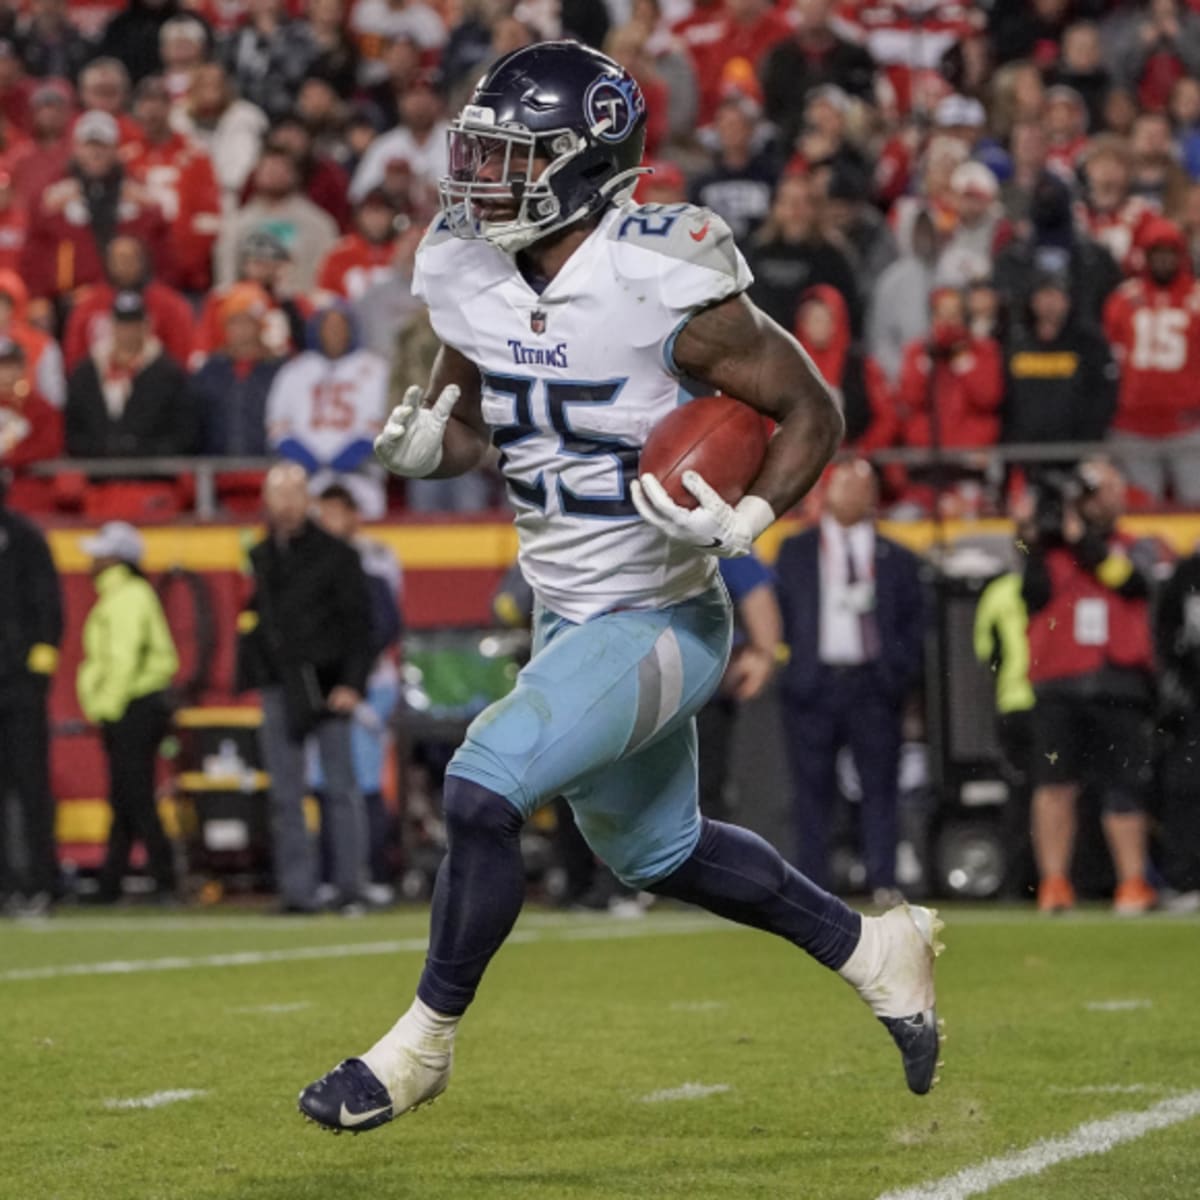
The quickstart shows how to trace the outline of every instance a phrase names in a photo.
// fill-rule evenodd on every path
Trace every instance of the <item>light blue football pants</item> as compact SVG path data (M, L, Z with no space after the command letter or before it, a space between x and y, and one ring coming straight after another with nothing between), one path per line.
M571 804L579 829L597 856L627 885L643 888L671 874L690 856L700 835L695 716L717 687L728 659L732 627L731 606L723 584L718 581L709 591L687 602L660 610L611 612L577 625L541 608L535 613L534 656L519 675L514 691L476 717L447 771L505 796L525 818L560 794Z

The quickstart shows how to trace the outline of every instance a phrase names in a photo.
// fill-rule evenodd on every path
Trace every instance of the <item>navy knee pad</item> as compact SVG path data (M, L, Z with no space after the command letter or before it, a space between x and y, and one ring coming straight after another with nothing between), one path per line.
M443 790L443 811L445 822L452 836L462 834L470 836L484 835L500 839L514 838L518 835L524 819L516 807L501 795L481 785L458 776L446 774Z
M1132 815L1141 813L1144 809L1137 797L1129 790L1121 788L1109 788L1104 791L1101 798L1101 810L1103 815Z

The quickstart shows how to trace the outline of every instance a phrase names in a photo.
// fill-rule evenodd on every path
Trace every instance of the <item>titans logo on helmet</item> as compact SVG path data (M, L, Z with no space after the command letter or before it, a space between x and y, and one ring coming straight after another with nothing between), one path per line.
M584 113L589 126L593 130L603 122L608 121L607 127L595 134L602 142L622 142L645 111L645 102L640 89L631 77L600 76L590 85L584 97Z

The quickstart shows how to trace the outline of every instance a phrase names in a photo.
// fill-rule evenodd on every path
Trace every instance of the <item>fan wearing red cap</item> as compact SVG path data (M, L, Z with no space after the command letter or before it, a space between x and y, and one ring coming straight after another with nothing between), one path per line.
M1121 369L1121 382L1114 428L1114 442L1141 450L1157 445L1168 448L1172 442L1196 446L1195 454L1159 458L1130 456L1124 466L1131 483L1158 500L1166 498L1168 487L1177 503L1200 504L1200 286L1193 277L1184 234L1174 222L1158 216L1145 224L1136 245L1144 264L1141 275L1127 281L1108 299L1104 313L1104 328Z

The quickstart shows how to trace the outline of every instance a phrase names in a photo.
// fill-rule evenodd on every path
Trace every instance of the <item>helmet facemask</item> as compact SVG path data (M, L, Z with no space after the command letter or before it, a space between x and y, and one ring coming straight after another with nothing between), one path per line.
M619 172L572 204L572 175L606 173L607 164L598 158L594 165L578 161L599 144L568 128L535 133L518 124L496 125L492 109L468 104L449 126L449 175L438 182L441 207L454 236L483 239L512 255L536 241L600 210L611 202L622 202L631 194L641 167ZM488 214L493 209L512 210L498 220ZM537 159L549 160L534 178ZM493 178L478 178L486 166Z

